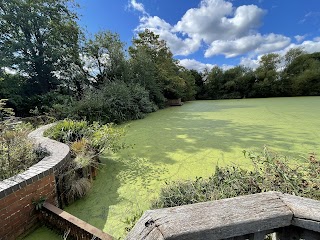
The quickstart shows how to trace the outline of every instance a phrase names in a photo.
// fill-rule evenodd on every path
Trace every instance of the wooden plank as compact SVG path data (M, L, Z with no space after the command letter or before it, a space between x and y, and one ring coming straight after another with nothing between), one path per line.
M293 215L291 210L285 205L276 192L263 193L209 202L200 203L170 208L160 209L148 211L138 222L126 239L148 239L149 233L155 228L164 237L160 239L168 239L172 240L177 239L181 240L202 239L224 239L272 229L280 227L289 226ZM148 226L148 222L153 224Z
M55 214L69 222L74 225L82 229L83 229L94 236L104 240L111 240L114 238L108 234L103 232L99 229L93 226L74 216L60 209L49 203L44 203L43 206L46 209L54 214Z
M315 221L320 222L320 201L315 200L296 196L287 194L283 194L279 193L280 198L281 198L288 207L293 211L294 217L294 218L298 218L307 219Z
M146 211L135 226L134 227L129 233L126 238L127 239L135 240L136 239L142 240L146 239L151 240L156 239L160 240L164 240L164 238L162 234L156 224L153 220L150 215L152 211Z
M320 223L316 221L306 219L294 218L292 221L292 225L305 229L311 230L319 233L320 234ZM320 235L319 237L320 240Z

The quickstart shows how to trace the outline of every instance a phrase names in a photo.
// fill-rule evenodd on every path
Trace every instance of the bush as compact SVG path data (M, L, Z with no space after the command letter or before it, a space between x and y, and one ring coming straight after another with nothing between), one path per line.
M69 143L74 142L81 139L85 136L88 135L89 129L88 123L85 121L77 121L66 119L58 123L53 127L47 130L44 135L57 141L65 143Z
M114 124L110 124L102 125L96 122L90 124L85 121L78 121L66 119L61 121L46 131L45 135L55 140L63 142L70 146L72 159L65 167L65 168L59 176L58 180L59 190L62 194L62 197L65 204L69 204L79 198L83 197L89 190L91 186L91 183L89 179L91 179L92 170L98 167L100 162L98 160L99 156L106 150L115 152L125 147L125 145L121 139L124 134L124 129L119 127L115 127Z
M157 208L170 207L196 203L234 197L242 195L251 194L269 191L277 191L320 200L320 161L316 159L314 154L311 154L308 163L302 166L293 167L289 164L286 157L280 156L265 149L262 155L255 155L251 153L244 152L251 160L253 164L253 170L248 170L233 166L221 168L217 167L215 173L207 179L198 178L194 181L179 181L170 183L162 189L159 198L153 202L153 208Z
M75 154L83 152L93 152L96 156L102 153L106 149L110 151L115 152L125 147L125 146L121 139L125 132L123 128L117 127L111 123L102 125L97 122L90 124L85 121L80 121L74 120L66 119L59 122L44 133L44 135L55 140L65 143L69 144L71 148Z
M0 145L0 180L3 180L7 178L11 177L24 171L39 161L43 158L49 154L45 149L39 147L36 149L28 137L28 135L31 130L30 125L22 124L18 124L13 127L9 125L8 127L5 122L1 122Z
M117 81L105 85L100 89L91 89L86 91L82 99L78 102L74 102L73 115L80 119L84 119L90 122L99 121L106 123L114 122L115 123L119 123L131 120L143 118L146 114L156 110L156 105L149 100L149 92L139 85L137 84L129 84Z

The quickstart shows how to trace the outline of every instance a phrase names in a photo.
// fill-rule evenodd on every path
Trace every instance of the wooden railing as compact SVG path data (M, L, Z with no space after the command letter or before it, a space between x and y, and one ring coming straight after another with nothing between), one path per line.
M227 199L162 209L152 210L146 211L126 238L128 240L155 240L153 239L162 240L168 239L173 240L216 240L220 239L237 240L244 239L263 240L270 234L268 239L287 240L299 239L312 240L320 240L320 201L318 201L277 192L267 192L258 194L243 196Z

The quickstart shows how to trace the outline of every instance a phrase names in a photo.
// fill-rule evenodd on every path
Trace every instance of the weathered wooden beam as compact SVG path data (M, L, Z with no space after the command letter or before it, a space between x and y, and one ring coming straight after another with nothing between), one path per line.
M293 213L290 209L279 196L278 192L269 192L258 194L250 195L210 202L200 203L170 208L160 209L147 211L127 236L126 240L147 239L145 240L154 239L187 240L197 239L199 240L212 239L224 239L246 235L250 233L256 233L256 239L261 239L258 233L272 229L282 227L289 226L293 217Z
M286 205L290 208L293 213L293 216L292 225L300 227L306 229L318 232L320 233L320 202L312 199L304 198L287 194L279 194L280 197Z

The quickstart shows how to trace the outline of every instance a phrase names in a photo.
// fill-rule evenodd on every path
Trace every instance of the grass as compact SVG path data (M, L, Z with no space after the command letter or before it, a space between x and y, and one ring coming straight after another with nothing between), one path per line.
M239 100L201 101L188 102L181 107L174 107L162 110L151 114L144 119L128 123L126 142L134 147L112 156L105 156L104 165L99 174L89 195L66 208L67 211L116 237L125 236L125 221L137 212L144 211L150 207L151 200L157 197L165 182L180 179L195 179L196 176L207 177L212 174L217 164L221 166L236 164L247 167L250 161L243 156L242 150L262 151L264 144L273 150L297 159L307 157L309 152L317 152L320 148L320 132L317 131L320 117L320 97L300 97L292 98L247 99Z

